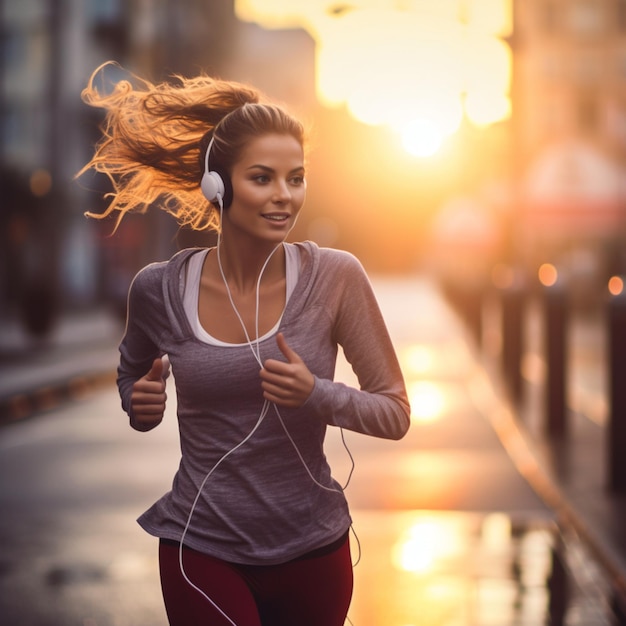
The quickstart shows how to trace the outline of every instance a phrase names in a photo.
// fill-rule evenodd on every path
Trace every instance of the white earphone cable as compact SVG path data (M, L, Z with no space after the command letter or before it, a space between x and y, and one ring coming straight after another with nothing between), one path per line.
M345 440L343 429L340 429L342 441L351 461L351 468L345 486L339 488L329 487L319 482L313 475L283 420L277 405L264 399L263 407L255 425L245 438L228 451L220 458L206 475L200 485L190 510L188 518L179 543L179 565L182 576L190 586L200 593L232 626L238 626L217 604L210 596L190 580L184 568L183 557L184 540L188 532L195 509L207 482L220 465L232 454L248 442L259 428L272 406L285 433L306 472L314 483L324 490L341 494L347 488L355 468L355 462ZM259 365L263 367L260 351L259 332L260 285L266 267L273 255L283 242L279 244L271 251L260 270L256 284L255 305L255 338L253 343L250 337L242 317L235 303L222 265L220 252L222 239L220 226L216 251L219 270L232 308L237 317L245 335L246 341ZM351 530L356 540L358 548L358 557L353 567L357 565L361 557L361 549L360 542L352 525ZM220 221L223 221L223 201L219 194L217 198L220 210Z

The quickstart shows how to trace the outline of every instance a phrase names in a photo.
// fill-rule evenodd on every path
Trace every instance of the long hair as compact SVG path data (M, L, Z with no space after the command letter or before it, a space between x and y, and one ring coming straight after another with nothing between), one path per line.
M202 195L199 185L204 169L204 156L211 137L216 136L210 157L212 165L217 165L229 172L249 138L272 132L291 134L303 145L304 133L302 125L277 105L261 102L262 96L255 88L235 82L216 79L205 75L189 78L176 75L171 82L153 84L134 75L118 82L110 94L99 93L95 83L98 75L109 62L94 71L81 95L84 102L91 106L105 109L101 140L96 144L94 155L76 176L90 169L106 174L112 183L113 191L107 195L109 204L103 213L87 213L88 217L105 218L117 213L116 227L129 211L145 212L154 203L174 216L179 223L197 230L219 227L219 213Z

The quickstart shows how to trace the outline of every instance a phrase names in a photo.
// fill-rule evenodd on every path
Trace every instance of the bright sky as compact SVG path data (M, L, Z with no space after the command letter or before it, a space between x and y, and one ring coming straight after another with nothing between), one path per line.
M400 135L404 149L415 155L425 157L435 154L446 138L458 131L464 116L476 126L486 126L510 117L511 52L504 40L512 31L512 0L356 0L344 5L321 0L235 0L235 10L240 19L257 23L266 28L305 28L316 41L316 92L321 103L330 107L346 107L352 116L365 124L389 126Z

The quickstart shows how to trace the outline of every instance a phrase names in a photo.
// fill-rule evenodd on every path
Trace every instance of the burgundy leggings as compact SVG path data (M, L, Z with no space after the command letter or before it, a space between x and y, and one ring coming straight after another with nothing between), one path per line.
M236 626L343 626L351 600L353 584L353 576L348 535L326 549L318 550L283 564L272 566L251 566L228 563L185 547L183 551L183 565L188 578L207 595L232 621L227 619L200 593L188 584L180 570L178 545L161 539L159 551L160 570L162 590L170 626L232 626L233 621Z

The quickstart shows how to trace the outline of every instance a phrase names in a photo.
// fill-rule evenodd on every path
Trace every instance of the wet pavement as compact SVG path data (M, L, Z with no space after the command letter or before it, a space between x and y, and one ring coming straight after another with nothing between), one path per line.
M487 372L485 362L459 322L429 283L418 282L410 288L388 281L376 287L405 372L413 409L413 428L387 457L379 450L372 456L381 462L357 470L358 488L371 487L371 493L348 492L355 515L355 528L362 524L371 559L370 568L354 569L357 585L351 615L355 624L404 626L433 625L495 625L502 626L550 624L597 626L620 623L611 606L614 599L614 580L571 525L562 523L559 510L546 506L545 476L527 439L519 431L510 404ZM394 459L408 449L394 475ZM350 381L350 372L339 370L340 376ZM378 442L369 442L368 447L386 447ZM407 307L414 313L406 317Z
M597 567L576 581L565 568L555 577L554 570L565 566L560 561L562 556L580 548L579 544L563 547L554 526L540 519L521 519L501 513L482 514L408 511L391 515L358 512L357 521L364 530L369 553L365 558L371 563L355 573L357 584L351 615L354 624L408 626L426 625L535 626L545 624L608 625L614 623L608 606L605 587L598 588Z
M401 442L387 442L346 432L346 442L357 463L347 494L354 518L355 594L349 616L352 626L534 626L543 624L597 626L621 624L613 610L616 573L606 559L614 544L610 533L602 533L605 550L562 515L565 495L553 475L543 471L541 446L533 449L458 319L428 280L400 278L375 280L376 289L405 373L413 409L413 428ZM58 333L45 357L18 359L9 367L5 358L0 375L5 424L0 431L0 539L4 548L0 560L0 623L17 626L165 626L154 541L133 522L137 515L168 488L178 461L178 443L172 402L163 425L151 433L135 433L128 426L111 383L119 328L100 317L91 325L74 321ZM337 479L348 477L351 462L335 431L326 445ZM81 332L94 346L88 353L73 344L64 349L63 337L78 343ZM338 379L355 382L349 367L342 360L338 367Z

